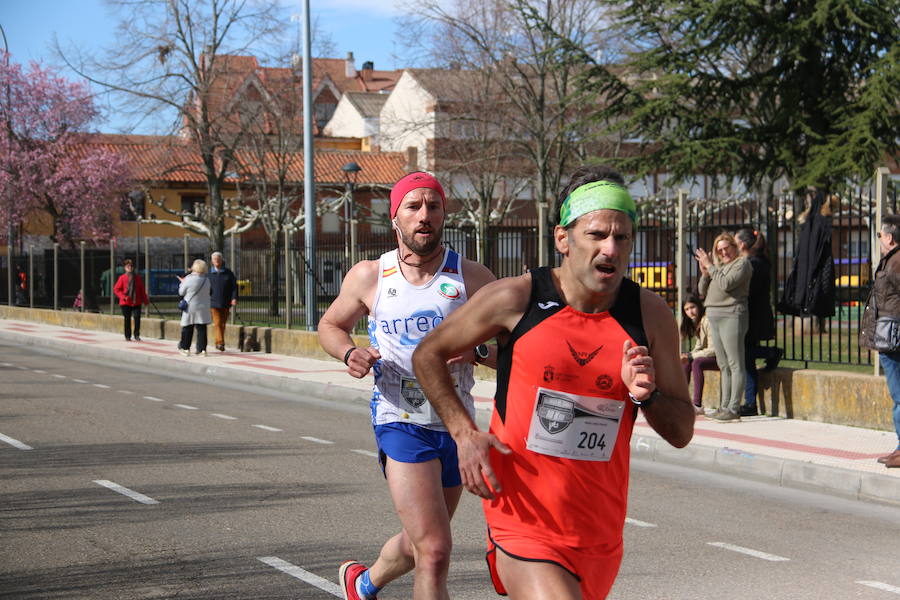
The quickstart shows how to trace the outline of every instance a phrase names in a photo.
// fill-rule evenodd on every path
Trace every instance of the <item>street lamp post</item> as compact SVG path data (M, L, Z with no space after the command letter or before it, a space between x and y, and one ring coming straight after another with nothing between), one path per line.
M7 271L8 305L13 307L12 247L13 245L13 227L12 220L13 206L12 189L11 182L9 179L6 186L7 206ZM6 91L6 99L5 108L6 114L7 142L8 146L12 135L11 108L11 91L10 86L9 75L7 72ZM4 56L8 72L9 70L9 53L7 41L4 29L0 25L0 35L2 35L5 53ZM8 166L11 180L12 165L12 159L9 146L5 150L8 158Z
M357 263L357 223L354 197L354 193L359 173L363 169L355 162L348 162L340 168L344 173L347 200L344 204L345 210L345 242L346 238L347 217L349 211L350 240L349 241L349 264L346 271Z

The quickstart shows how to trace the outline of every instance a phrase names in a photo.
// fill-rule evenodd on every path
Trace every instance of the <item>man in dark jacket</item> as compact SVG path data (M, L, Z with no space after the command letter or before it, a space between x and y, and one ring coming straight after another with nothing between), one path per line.
M900 257L897 252L900 248L900 215L889 215L884 218L878 236L882 257L875 273L874 282L863 316L860 329L860 345L866 348L875 349L874 338L876 317L892 317L900 318ZM893 452L877 459L879 463L885 464L887 468L900 468L900 351L889 352L880 353L880 361L886 377L888 389L893 401L893 420L898 439L897 445Z
M231 307L237 305L238 291L236 278L233 272L225 267L222 253L214 252L211 256L212 265L207 276L210 283L211 307L215 338L215 347L221 351L225 350L224 338L226 325Z

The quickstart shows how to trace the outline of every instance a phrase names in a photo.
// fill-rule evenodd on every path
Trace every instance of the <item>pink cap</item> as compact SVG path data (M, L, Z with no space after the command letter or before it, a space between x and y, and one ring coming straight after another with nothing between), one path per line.
M390 196L390 218L394 218L403 199L410 191L421 188L428 188L437 192L440 196L443 204L445 204L445 195L442 187L437 179L427 173L421 172L414 172L408 174L403 177L393 186Z

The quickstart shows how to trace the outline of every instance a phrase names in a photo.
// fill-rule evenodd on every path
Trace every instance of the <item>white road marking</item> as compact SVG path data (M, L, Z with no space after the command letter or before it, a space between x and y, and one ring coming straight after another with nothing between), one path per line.
M657 527L657 525L652 523L645 522L627 517L626 516L625 523L640 527L649 528Z
M366 456L377 458L378 454L374 452L368 450L358 449L351 449L352 452Z
M891 592L900 595L900 587L893 586L888 584L876 581L857 581L856 583L877 589L884 591Z
M65 375L57 374L52 374L52 376L56 378L65 379L66 377Z
M96 387L103 389L110 389L110 386L102 384L92 384Z
M24 370L29 370L29 367L25 366L16 366L17 369Z
M159 503L157 500L115 483L107 480L94 480L94 483L126 496L138 502L150 505Z
M76 378L74 378L71 380L77 383L85 383L83 384L89 383L88 381Z
M34 373L45 374L46 372L45 370L35 369L33 371Z
M277 428L259 424L254 424L253 426L260 429L267 430L265 431L280 432L284 430Z
M333 441L325 440L322 439L309 436L301 436L301 440L302 439L312 442L322 444L334 444L334 442Z
M13 366L12 364L7 362L2 362L4 363L0 363L0 366L9 367Z
M118 390L118 393L130 395L132 395L135 393L129 390Z
M182 404L174 404L174 406L184 409L189 410L198 410L198 408L190 405Z
M157 402L164 402L164 400L156 397L150 396L143 396L143 398L149 400Z
M789 561L789 558L771 554L722 542L708 542L709 545L744 554L765 560L774 562L785 561Z
M314 586L339 598L343 598L343 594L340 587L330 581L320 577L301 568L277 557L257 557L258 560L284 573Z
M211 417L212 416L222 419L227 420L237 420L236 418L228 415L217 413L212 413Z
M10 445L21 450L32 450L33 448L15 439L2 434L0 434L0 441L5 442Z

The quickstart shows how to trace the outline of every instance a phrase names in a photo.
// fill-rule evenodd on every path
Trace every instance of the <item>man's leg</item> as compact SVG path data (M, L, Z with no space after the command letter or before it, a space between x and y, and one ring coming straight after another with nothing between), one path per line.
M194 325L188 325L181 328L181 338L179 348L185 350L190 350L191 343L193 338Z
M390 493L404 530L392 538L384 545L378 559L370 569L370 577L374 585L381 587L415 568L413 598L417 600L432 599L449 599L446 582L452 545L450 521L460 499L462 487L443 488L441 482L441 462L437 459L421 463L401 463L388 457L385 470Z
M579 582L573 575L558 565L546 562L525 561L514 559L498 548L496 559L497 571L508 593L509 600L581 600L582 596Z
M225 325L227 321L228 312L228 308L211 308L213 322L215 339L214 342L217 349L220 349L224 344L224 335Z
M893 401L893 409L892 413L895 429L898 439L897 450L900 450L900 353L880 353L880 362L885 374L888 389Z

